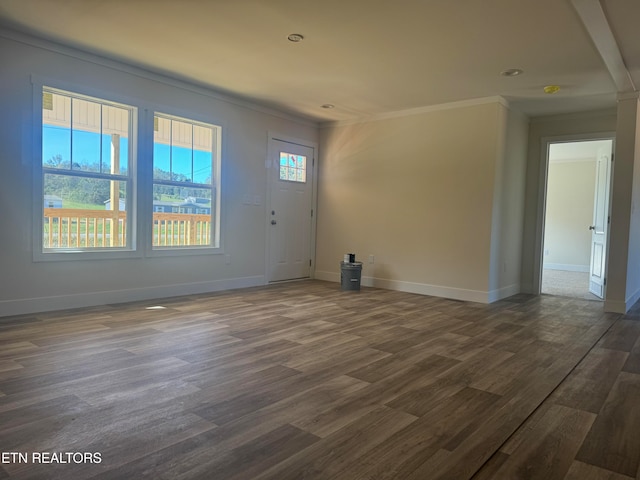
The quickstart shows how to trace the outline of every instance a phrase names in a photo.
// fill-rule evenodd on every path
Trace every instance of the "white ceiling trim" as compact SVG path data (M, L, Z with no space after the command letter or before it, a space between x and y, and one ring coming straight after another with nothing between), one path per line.
M619 102L621 100L636 99L640 98L640 92L636 91L632 92L619 93L616 98Z
M614 37L599 0L571 0L586 29L603 60L616 86L618 92L622 92L635 91L636 89L631 76L624 62L618 45Z
M335 121L325 122L320 125L321 128L338 127L372 122L395 118L404 117L439 111L469 107L488 104L497 103L501 104L506 108L511 108L509 103L503 96L493 96L480 98L446 103L442 104L413 108L364 117L352 120L342 121Z
M544 124L556 121L567 121L583 119L592 119L610 116L616 117L617 113L616 108L611 109L591 110L592 111L569 113L565 113L550 115L544 115L530 118L530 123L535 124Z

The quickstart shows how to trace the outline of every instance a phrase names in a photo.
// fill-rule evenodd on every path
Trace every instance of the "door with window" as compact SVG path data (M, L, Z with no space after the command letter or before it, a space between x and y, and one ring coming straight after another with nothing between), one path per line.
M269 242L268 263L268 281L273 282L305 278L310 276L311 264L313 181L314 148L293 143L272 139L270 147L270 167L269 204L267 208L267 222Z

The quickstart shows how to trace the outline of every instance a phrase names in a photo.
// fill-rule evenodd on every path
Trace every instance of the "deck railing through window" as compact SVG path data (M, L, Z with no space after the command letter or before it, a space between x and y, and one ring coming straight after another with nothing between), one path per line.
M57 208L44 208L43 239L43 248L101 248L126 246L127 242L126 220L127 216L125 211ZM201 214L188 214L153 212L153 246L198 246L210 245L211 215Z
M155 212L153 215L153 246L183 246L210 245L211 241L211 215L203 214L193 214L165 213Z

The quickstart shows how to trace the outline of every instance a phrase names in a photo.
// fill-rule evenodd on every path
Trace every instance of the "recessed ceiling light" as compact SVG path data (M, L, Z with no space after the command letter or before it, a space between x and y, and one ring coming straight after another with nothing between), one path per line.
M304 38L304 36L300 34L294 33L291 34L287 36L288 40L295 43L301 42Z
M557 93L560 89L560 86L556 85L548 85L543 88L544 93L549 94L553 94Z
M521 69L515 68L510 68L512 69L508 69L501 72L500 75L507 77L514 77L520 75L525 72Z
M321 108L327 109L331 109L335 107L335 105L331 104L325 104L321 105Z

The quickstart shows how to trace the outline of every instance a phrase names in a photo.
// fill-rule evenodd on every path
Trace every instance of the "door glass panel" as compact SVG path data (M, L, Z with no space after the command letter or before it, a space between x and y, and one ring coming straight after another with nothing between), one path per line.
M306 156L291 154L284 152L280 152L280 162L279 179L285 181L289 181L301 183L306 183L306 162L307 158Z

